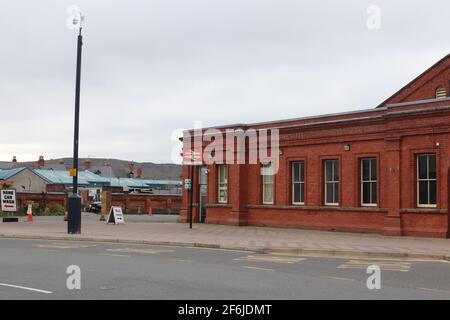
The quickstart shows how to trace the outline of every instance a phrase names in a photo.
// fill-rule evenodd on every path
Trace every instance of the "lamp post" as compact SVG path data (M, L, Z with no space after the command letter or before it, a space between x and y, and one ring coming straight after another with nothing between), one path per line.
M78 194L78 161L79 139L79 124L80 102L80 92L81 70L82 47L83 43L82 32L82 22L85 18L78 12L72 21L74 28L79 30L78 36L77 49L76 83L75 98L75 111L74 134L73 157L73 165L70 171L70 174L73 178L73 191L68 202L68 234L81 234L81 199Z

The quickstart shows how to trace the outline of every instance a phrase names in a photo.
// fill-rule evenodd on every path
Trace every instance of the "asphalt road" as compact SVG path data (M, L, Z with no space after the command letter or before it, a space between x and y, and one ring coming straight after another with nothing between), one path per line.
M437 262L410 260L377 260L324 257L268 255L246 252L192 248L106 243L0 239L0 299L195 299L266 299L270 300L283 299L450 299L450 264L446 262ZM366 281L369 276L366 272L367 265L379 265L381 269L381 290L367 290ZM79 266L81 273L81 290L69 290L66 285L69 276L66 272L70 265Z

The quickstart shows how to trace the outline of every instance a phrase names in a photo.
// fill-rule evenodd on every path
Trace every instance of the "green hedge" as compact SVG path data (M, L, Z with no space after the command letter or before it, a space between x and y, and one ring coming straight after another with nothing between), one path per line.
M24 204L23 208L22 208L14 215L25 216L27 213L28 205L30 204L32 205L33 215L36 216L64 216L65 214L65 209L63 206L59 205L53 205L44 209L44 210L41 209L39 204L32 201L25 201ZM3 214L6 215L6 213Z

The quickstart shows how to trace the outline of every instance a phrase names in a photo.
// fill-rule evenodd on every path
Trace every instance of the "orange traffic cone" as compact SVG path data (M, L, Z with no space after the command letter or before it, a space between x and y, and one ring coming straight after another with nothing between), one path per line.
M152 209L150 206L149 211L149 216L152 216Z
M27 222L32 222L33 220L32 209L32 205L29 205L27 211Z

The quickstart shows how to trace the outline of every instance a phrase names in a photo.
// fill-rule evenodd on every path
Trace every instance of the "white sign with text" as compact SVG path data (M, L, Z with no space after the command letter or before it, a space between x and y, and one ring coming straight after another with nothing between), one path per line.
M1 206L1 210L4 212L16 212L17 210L17 206L16 191L12 189L2 189L1 191L0 189Z
M125 222L123 213L121 207L111 207L111 208L107 221L108 225L109 223L120 224L124 224Z

